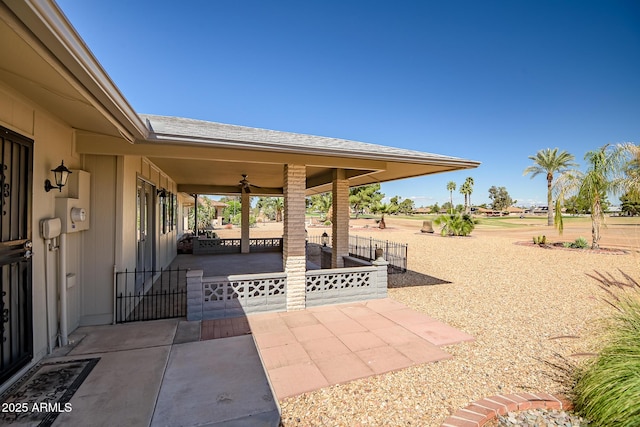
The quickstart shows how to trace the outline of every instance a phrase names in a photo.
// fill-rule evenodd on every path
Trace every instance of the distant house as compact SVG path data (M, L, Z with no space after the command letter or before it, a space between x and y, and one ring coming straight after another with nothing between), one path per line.
M502 216L503 212L501 211L479 207L478 207L474 209L474 213L484 215L489 217L498 216Z
M535 214L536 215L547 215L548 213L548 206L544 205L546 206L536 206L532 208L531 213Z
M511 206L507 208L506 211L510 215L521 215L525 213L525 209L513 206Z
M431 212L431 208L429 207L421 207L416 209L412 212L415 214L422 214L420 215L430 214Z

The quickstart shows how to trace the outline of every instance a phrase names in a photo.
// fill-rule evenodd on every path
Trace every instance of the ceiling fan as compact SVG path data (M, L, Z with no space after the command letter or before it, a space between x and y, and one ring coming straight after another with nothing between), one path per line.
M260 188L262 188L261 187L251 184L247 179L248 174L242 174L242 180L238 181L242 192L251 193L251 187Z

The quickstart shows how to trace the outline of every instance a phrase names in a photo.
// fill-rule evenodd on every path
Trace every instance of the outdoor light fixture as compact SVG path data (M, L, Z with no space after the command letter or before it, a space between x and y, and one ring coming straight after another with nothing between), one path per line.
M321 240L324 247L326 247L329 241L329 234L328 236L327 232L323 232L322 237L321 235Z
M64 162L63 160L57 168L50 170L54 173L55 185L52 185L51 181L48 179L45 180L45 191L48 192L53 189L58 188L60 192L62 188L66 185L68 177L72 172L64 166Z
M157 195L162 198L166 198L167 197L167 193L166 189L162 188L157 190Z

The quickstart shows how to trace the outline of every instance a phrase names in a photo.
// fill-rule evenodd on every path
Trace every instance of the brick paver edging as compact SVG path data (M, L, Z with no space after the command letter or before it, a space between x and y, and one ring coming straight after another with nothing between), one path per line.
M464 408L457 411L446 419L441 425L441 427L481 427L491 420L496 419L498 415L504 415L508 412L522 411L529 409L547 409L570 410L574 407L571 402L563 396L557 396L546 393L516 393L518 394L496 395L482 399L471 404Z

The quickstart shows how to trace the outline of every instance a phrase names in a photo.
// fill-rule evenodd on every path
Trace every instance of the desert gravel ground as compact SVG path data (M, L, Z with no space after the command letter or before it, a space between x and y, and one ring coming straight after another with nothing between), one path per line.
M523 234L495 233L478 229L468 238L449 238L419 233L415 221L408 225L388 220L388 230L353 228L350 233L409 243L408 274L391 276L389 296L414 309L473 335L476 341L443 348L454 357L442 362L427 364L322 389L281 401L283 426L439 426L448 415L474 401L495 394L527 391L562 392L562 387L552 379L553 371L544 361L557 361L557 353L577 363L587 357L579 354L597 351L600 320L611 310L602 300L604 293L587 274L610 273L622 279L621 271L640 281L640 253L633 250L625 255L598 254L515 245L517 241L529 240L537 231ZM631 247L640 248L640 234L631 227ZM551 229L543 228L550 236L558 234ZM310 234L321 234L323 230L310 230ZM629 231L625 243L629 248Z

